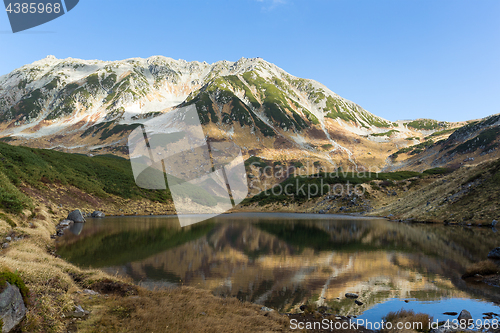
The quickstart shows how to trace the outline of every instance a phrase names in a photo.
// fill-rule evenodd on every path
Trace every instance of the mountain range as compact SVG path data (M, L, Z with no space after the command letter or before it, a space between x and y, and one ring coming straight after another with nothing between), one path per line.
M242 58L236 62L222 61L211 64L204 62L177 60L160 56L112 61L61 59L49 56L0 77L0 140L11 144L93 155L109 153L127 157L127 135L140 124L182 106L195 105L208 140L223 141L230 140L241 146L245 159L254 156L260 159L288 165L300 164L309 169L337 167L360 168L391 171L401 169L421 171L433 167L469 163L498 158L498 147L500 115L473 121L453 123L428 119L389 121L367 111L357 104L341 97L320 83L313 80L299 78L260 58Z

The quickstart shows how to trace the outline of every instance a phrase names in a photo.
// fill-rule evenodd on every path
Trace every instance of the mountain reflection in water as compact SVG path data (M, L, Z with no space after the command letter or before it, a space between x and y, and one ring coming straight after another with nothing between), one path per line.
M466 283L460 277L471 263L484 260L491 249L499 246L500 236L490 229L397 223L384 220L341 216L297 214L241 214L224 215L181 229L176 217L116 217L89 220L77 236L69 232L57 242L58 254L78 266L100 268L110 273L131 277L140 285L150 288L166 286L185 285L211 290L215 295L230 296L286 311L307 301L330 306L342 314L358 315L378 304L390 299L412 299L422 301L433 301L452 298L475 299L493 302L500 302L499 291L493 287ZM364 304L360 307L344 297L345 292L358 293Z

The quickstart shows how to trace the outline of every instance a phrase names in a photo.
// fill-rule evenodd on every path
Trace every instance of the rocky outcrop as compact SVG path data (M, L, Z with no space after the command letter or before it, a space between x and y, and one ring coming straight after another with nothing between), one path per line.
M100 211L94 211L91 215L92 218L104 218L105 216L105 214Z
M86 222L86 221L83 214L80 210L75 210L71 212L70 212L67 218L67 220L70 220L76 223L82 223Z
M3 322L2 328L2 332L8 332L12 330L15 326L19 324L24 317L26 313L26 309L21 293L17 287L10 284L6 281L6 287L4 291L0 294L0 317Z
M498 247L494 249L488 253L488 258L493 259L500 259L500 247Z
M464 310L461 311L457 319L458 319L459 322L463 320L467 320L466 321L474 319L472 317L472 316L469 311L468 311L464 309Z

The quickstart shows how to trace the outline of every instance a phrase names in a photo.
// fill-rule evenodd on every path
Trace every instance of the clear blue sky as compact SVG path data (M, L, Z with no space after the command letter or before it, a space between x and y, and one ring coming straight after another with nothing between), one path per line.
M500 0L229 0L225 1L111 0L80 0L79 4L69 13L51 22L24 32L12 35L6 13L0 13L0 75L51 54L59 58L73 58L112 60L159 55L180 59L213 62L220 60L236 61L241 57L261 57L294 75L319 81L338 94L359 104L369 111L390 120L426 117L440 120L459 121L482 117L499 112L500 80Z

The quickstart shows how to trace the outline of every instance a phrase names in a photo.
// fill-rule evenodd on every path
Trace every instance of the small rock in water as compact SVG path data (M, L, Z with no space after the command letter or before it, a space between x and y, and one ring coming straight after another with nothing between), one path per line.
M357 294L353 293L346 293L345 296L347 298L355 299L359 297Z
M455 312L444 312L443 314L446 315L455 316L459 313Z
M499 316L499 315L493 312L486 312L488 313L483 313L483 315L490 316Z
M492 222L492 226L495 227L498 223L498 221L497 220L493 220Z
M359 305L357 306L362 306L364 303L358 300L355 300L355 304Z
M409 303L411 301L407 300L404 300L405 303Z
M464 309L465 310L462 310L457 319L458 319L459 323L462 320L469 320L473 319L469 311L468 311Z
M105 216L105 214L100 211L94 211L91 215L92 218L104 218Z

